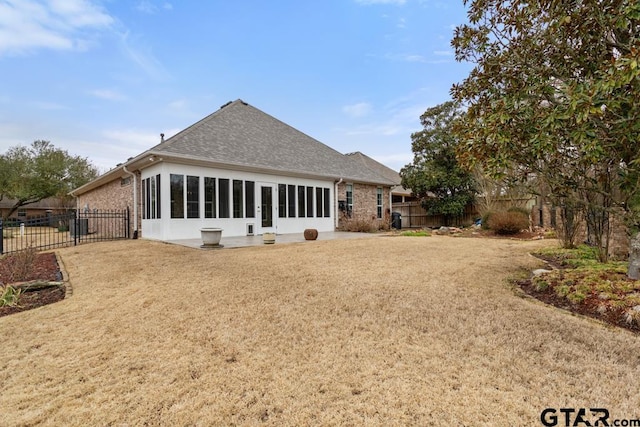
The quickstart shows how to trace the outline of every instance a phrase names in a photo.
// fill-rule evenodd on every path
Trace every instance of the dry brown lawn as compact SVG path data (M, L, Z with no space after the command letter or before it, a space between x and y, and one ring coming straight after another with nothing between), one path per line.
M540 263L526 253L549 242L433 237L385 237L206 251L142 240L92 244L59 250L73 287L73 295L60 303L0 318L0 425L285 425L396 425L499 426L540 425L540 412L546 407L605 407L614 418L640 417L640 337L624 330L611 328L519 296L507 280Z

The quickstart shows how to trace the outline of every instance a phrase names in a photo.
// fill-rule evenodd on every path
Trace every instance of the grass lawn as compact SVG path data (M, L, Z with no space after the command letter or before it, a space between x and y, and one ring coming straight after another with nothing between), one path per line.
M540 413L546 408L607 408L613 418L640 418L640 337L520 296L508 280L542 264L527 253L553 242L439 237L414 238L399 236L206 251L142 240L89 244L59 250L73 288L73 295L60 303L0 318L2 336L0 356L0 424L5 425L361 425L507 426L540 425Z

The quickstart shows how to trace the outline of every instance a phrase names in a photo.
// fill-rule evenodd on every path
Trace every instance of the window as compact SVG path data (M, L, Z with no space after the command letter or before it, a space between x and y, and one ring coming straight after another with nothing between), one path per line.
M171 206L171 218L184 218L184 175L170 174L170 184Z
M204 210L205 210L204 214L205 218L216 218L216 178L208 177L204 177Z
M323 189L319 187L316 187L316 195L315 193L316 199L316 217L321 218L323 215Z
M221 178L219 181L219 187L218 191L219 201L219 218L230 218L230 180Z
M161 185L160 174L156 174L156 196L155 200L156 210L156 218L160 219L161 217Z
M149 178L142 180L142 198L143 202L142 217L144 219L148 219L150 216L150 200L148 191L149 183Z
M243 180L233 180L233 218L243 218Z
M26 217L27 215L27 214L26 210L22 209L21 209L17 211L17 216L20 217Z
M245 213L246 218L255 218L255 182L251 181L245 181L245 203L246 215Z
M353 185L351 184L347 184L346 187L346 196L347 214L350 215L353 210Z
M305 195L305 187L303 186L298 186L298 217L305 217L306 208Z
M380 219L382 218L383 206L383 189L381 188L377 188L377 218Z
M151 215L147 218L154 219L156 218L156 202L157 204L156 197L156 177L147 178L150 180L149 190L150 196L150 213Z
M199 218L199 177L195 176L187 176L187 218Z
M296 196L295 185L288 185L288 216L291 218L295 218L296 214Z
M284 184L278 184L278 214L279 218L285 218L287 213L287 186Z
M306 187L307 207L307 217L313 217L313 187Z
M328 217L327 218L331 216L330 193L330 189L329 188L325 188L323 189L324 195L324 217Z
M142 209L143 219L152 219L161 218L160 213L160 174L142 180L142 195L143 207Z

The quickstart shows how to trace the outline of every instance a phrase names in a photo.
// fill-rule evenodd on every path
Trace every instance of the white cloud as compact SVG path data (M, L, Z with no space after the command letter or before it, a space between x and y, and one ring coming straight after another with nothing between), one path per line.
M120 129L118 130L108 130L103 132L104 137L120 148L120 150L127 152L120 161L126 161L127 158L141 153L146 150L160 143L160 131L156 132L142 131L134 129ZM165 131L165 138L169 137Z
M155 57L150 48L142 46L138 46L139 43L135 37L131 39L129 32L126 32L120 35L121 45L126 55L149 76L157 80L163 80L167 78L168 72L157 58Z
M36 101L31 103L31 104L34 108L51 111L63 110L67 110L70 109L66 106L61 104L51 102L43 101Z
M168 10L172 10L173 8L172 4L168 2L164 2L159 6L154 2L146 0L142 0L137 3L135 7L138 11L149 14L155 14L160 9Z
M98 6L86 0L4 0L0 5L0 54L23 54L39 48L59 50L85 50L89 44L87 39L90 31L98 31L108 28L114 23L114 19L106 13Z
M355 118L367 116L371 112L372 108L370 104L362 102L356 104L344 106L342 107L342 111L348 115Z
M450 50L445 50L447 51L433 51L434 55L439 56L447 56L451 57L454 56L454 52Z
M87 92L91 95L98 98L114 101L118 101L126 99L126 96L116 91L111 90L107 89L97 89Z
M376 4L391 4L402 5L406 3L406 0L354 0L359 4L367 5Z

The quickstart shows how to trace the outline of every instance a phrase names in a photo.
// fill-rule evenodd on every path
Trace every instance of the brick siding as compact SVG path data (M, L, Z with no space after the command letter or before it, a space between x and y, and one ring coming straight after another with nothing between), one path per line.
M134 221L138 221L138 229L140 234L141 228L141 220L142 198L140 173L137 171L137 185L138 218L133 218L134 211L133 206L133 178L128 175L122 178L119 178L83 194L78 196L77 208L81 210L85 209L94 210L123 210L129 207L132 217L130 235L133 236L133 228Z
M383 215L381 219L377 218L377 190L379 186L355 183L353 183L353 209L350 218L345 211L341 212L339 210L338 226L340 229L346 219L351 219L371 221L381 224L389 225L390 221L390 187L383 187L383 203L382 207ZM338 185L337 200L346 200L346 189L347 183L342 183Z

